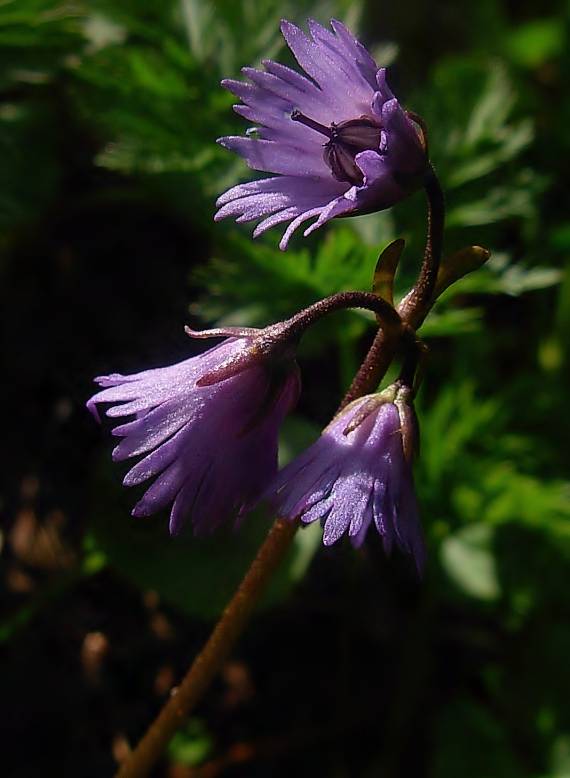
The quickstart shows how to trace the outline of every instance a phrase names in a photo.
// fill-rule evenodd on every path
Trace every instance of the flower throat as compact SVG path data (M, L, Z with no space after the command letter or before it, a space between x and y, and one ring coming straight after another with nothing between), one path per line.
M356 185L363 185L363 175L355 161L355 156L362 151L369 150L377 151L380 145L381 125L377 120L369 116L364 115L357 119L348 120L338 124L332 123L327 127L304 115L298 109L291 112L291 119L312 129L329 138L328 142L324 145L323 158L336 180Z

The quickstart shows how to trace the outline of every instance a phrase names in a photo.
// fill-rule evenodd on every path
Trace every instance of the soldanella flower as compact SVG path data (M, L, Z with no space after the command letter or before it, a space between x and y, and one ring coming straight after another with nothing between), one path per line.
M354 215L381 210L391 206L421 185L427 164L427 156L422 132L402 107L386 83L386 73L342 23L332 19L331 30L309 20L310 37L289 22L283 20L281 30L288 45L305 75L272 60L263 60L264 70L243 68L248 81L226 80L222 84L243 101L234 110L253 124L246 137L234 136L220 138L218 143L242 156L250 168L278 175L234 186L218 199L216 220L234 216L239 223L261 219L254 231L254 237L275 225L290 222L279 245L284 250L293 232L306 220L316 219L305 231L305 236L334 217Z
M141 460L131 468L124 479L125 486L134 486L150 479L155 479L133 510L134 516L147 516L172 504L169 530L176 534L187 519L197 532L206 532L215 528L225 520L240 516L256 499L277 471L277 436L283 418L296 402L300 388L298 369L291 352L272 349L271 327L264 330L210 331L212 335L237 334L203 353L168 367L153 369L130 375L113 374L95 379L102 389L90 399L88 406L97 418L99 404L110 404L105 414L112 418L133 417L113 429L113 435L122 438L112 453L116 461L142 456Z
M323 543L328 547L347 534L355 546L361 545L370 527L374 525L381 536L387 553L396 544L404 551L412 555L420 572L424 564L425 550L414 490L411 463L415 426L413 410L406 400L408 390L394 386L382 393L367 396L355 401L335 417L316 442L280 472L264 496L273 503L279 515L292 520L298 518L306 524L319 520L323 526Z

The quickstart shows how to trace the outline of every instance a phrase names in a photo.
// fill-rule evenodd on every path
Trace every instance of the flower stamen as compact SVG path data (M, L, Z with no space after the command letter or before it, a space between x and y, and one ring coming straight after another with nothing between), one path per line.
M334 129L334 125L332 125L328 128L324 125L306 116L300 111L298 109L294 109L291 113L290 117L292 121L298 122L331 139L333 138Z
M297 121L329 138L328 142L324 145L323 158L335 178L339 181L358 185L362 185L364 179L362 172L355 161L356 155L362 151L369 150L379 151L381 137L381 124L374 118L366 115L337 124L333 122L328 128L303 114L295 109L291 114L291 120Z
M332 122L328 128L324 125L306 116L296 108L291 114L291 119L312 129L330 139L324 146L323 158L335 178L339 181L358 185L362 185L364 178L362 172L355 161L355 156L362 151L369 150L378 151L381 139L381 123L373 117L365 115L336 124Z

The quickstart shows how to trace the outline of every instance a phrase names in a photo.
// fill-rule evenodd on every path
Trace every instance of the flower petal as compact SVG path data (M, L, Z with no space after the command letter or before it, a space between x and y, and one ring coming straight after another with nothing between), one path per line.
M132 511L134 516L148 516L172 503L171 528L174 533L189 516L197 532L213 529L233 512L237 514L255 501L277 471L277 437L281 422L298 398L299 388L298 368L290 361L275 373L272 364L254 360L251 355L257 353L251 345L252 338L263 337L263 331L253 331L251 335L231 337L200 355L168 367L155 369L131 376L114 375L98 379L104 388L89 401L89 407L96 410L99 402L122 402L108 410L135 417L112 430L115 436L123 438L113 452L114 460L145 455L125 476L124 485L131 486L154 479ZM206 386L200 386L200 380L233 359L237 360L251 357L251 361L245 370Z
M257 170L290 175L328 178L330 172L321 156L313 154L310 149L300 149L292 146L259 139L254 139L237 136L220 137L217 142L224 147L242 156L250 168Z

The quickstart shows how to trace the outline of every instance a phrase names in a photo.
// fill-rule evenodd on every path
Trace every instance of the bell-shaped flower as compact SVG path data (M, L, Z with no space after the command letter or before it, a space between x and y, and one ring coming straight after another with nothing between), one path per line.
M285 415L296 403L300 389L299 371L291 353L273 354L268 346L270 328L263 330L242 330L201 354L170 366L148 370L130 375L113 374L94 379L103 388L88 401L88 408L98 417L98 405L109 404L106 415L112 418L132 417L112 430L112 434L122 439L113 451L113 459L119 461L139 456L141 460L131 468L124 479L125 486L134 486L152 478L152 483L133 510L134 516L147 516L171 505L170 532L177 533L187 519L197 533L213 530L225 520L240 516L255 501L277 471L278 432ZM233 333L226 331L210 331L213 335Z
M244 67L243 72L249 81L226 80L221 83L242 101L234 110L253 124L246 137L234 136L220 138L218 143L242 156L250 168L276 175L235 186L220 196L215 220L233 216L240 223L261 219L253 233L257 236L274 225L289 222L279 247L285 249L292 234L306 219L317 218L305 231L305 236L334 217L357 215L389 208L421 185L428 161L423 131L404 110L387 85L385 69L380 69L371 56L342 23L332 19L331 30L309 20L309 37L289 21L283 21L281 27L284 38L305 75L274 61L263 60L264 70Z
M417 568L421 572L425 559L425 549L414 489L411 462L415 433L415 418L412 407L406 402L406 391L394 386L380 394L370 395L355 401L336 416L313 445L280 471L264 495L273 505L280 516L293 520L298 519L307 524L319 520L323 526L323 543L328 547L347 534L355 546L361 545L372 524L381 536L387 553L395 544L414 557Z

